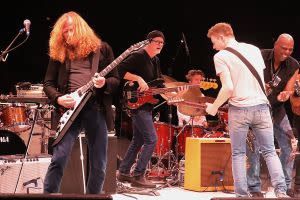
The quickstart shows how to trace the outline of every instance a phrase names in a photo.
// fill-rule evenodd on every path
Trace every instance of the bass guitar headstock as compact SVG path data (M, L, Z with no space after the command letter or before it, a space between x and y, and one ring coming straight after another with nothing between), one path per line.
M204 89L205 90L209 89L213 88L211 89L216 89L218 88L218 84L216 83L216 79L208 79L208 81L201 81L200 84L200 88Z

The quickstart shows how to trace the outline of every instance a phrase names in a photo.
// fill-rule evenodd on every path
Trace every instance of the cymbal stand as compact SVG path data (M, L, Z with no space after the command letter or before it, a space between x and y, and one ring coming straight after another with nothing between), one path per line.
M174 170L178 171L177 172L177 176L175 181L174 184L178 184L178 186L180 186L180 182L179 178L180 179L179 175L180 169L179 170L180 165L179 167L180 160L179 162L178 143L178 136L179 138L180 134L182 134L185 129L190 123L191 121L192 131L192 137L194 137L193 128L194 116L190 116L190 118L188 122L184 124L184 125L181 130L180 130L176 136L175 153L176 160L176 164L177 164ZM183 157L182 156L181 160L184 159L184 154Z
M172 108L170 104L168 107L168 114L169 136L168 140L169 148L167 152L162 155L161 149L162 151L163 147L163 143L162 141L162 146L160 146L160 152L158 152L158 159L155 165L152 166L151 169L152 170L156 168L157 168L158 172L157 176L160 177L165 175L169 175L167 174L170 173L171 169L174 168L171 163L173 163L173 159L174 160L176 165L177 161L173 152L171 149L172 145L172 141L171 139L174 135L174 133L172 131ZM165 167L163 161L167 156L168 163L167 170L166 168L167 173L165 174L164 175L165 169ZM165 100L164 102L155 107L156 108L161 105L167 102ZM163 169L160 169L161 168Z
M171 141L172 141L171 138L173 137L172 128L171 130L172 122L172 106L170 105L169 104L168 109L169 113L168 114L169 132L169 137L168 142L169 146L170 150L169 148L168 161L168 166L167 170L170 170L171 168L171 154L173 153L171 149L172 146Z
M26 161L28 154L29 147L31 142L33 130L37 120L38 109L36 109L34 113L33 122L30 132L29 137L29 139L26 145L26 151L24 157L23 159L22 157L22 162L20 163L22 163L20 168L17 181L15 186L14 193L15 195L18 186L19 180L20 182L20 177L24 164L25 160ZM38 108L40 105L41 104L38 104Z
M84 160L83 149L82 142L82 138L85 137L85 132L81 132L78 137L79 141L80 149L80 155L81 165L82 171L82 175L83 189L85 195L86 193L86 188L85 175Z

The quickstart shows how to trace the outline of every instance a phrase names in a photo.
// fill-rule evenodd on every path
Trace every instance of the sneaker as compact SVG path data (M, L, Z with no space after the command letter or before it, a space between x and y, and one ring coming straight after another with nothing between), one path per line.
M295 193L293 189L287 189L286 194L290 197L295 197Z
M264 194L260 192L250 192L251 196L252 197L260 197L264 198Z
M131 183L133 179L133 177L132 176L128 174L124 174L118 171L116 175L117 180L121 182L127 182Z
M279 193L276 193L276 197L279 198L289 198L291 197L286 194L281 192L277 192Z

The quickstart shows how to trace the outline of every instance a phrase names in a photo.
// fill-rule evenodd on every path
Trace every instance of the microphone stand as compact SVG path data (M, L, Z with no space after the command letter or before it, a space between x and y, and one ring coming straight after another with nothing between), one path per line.
M25 42L28 38L28 35L26 38L23 42L16 46L15 48L11 49L10 48L12 45L16 40L25 30L23 29L21 29L12 41L7 47L4 51L1 51L0 60L1 61L5 62L7 58L8 54L8 52L9 52L14 49L16 48Z
M38 114L38 109L40 105L38 105L38 108L34 111L33 122L30 132L28 141L26 145L26 151L24 156L21 160L21 165L18 175L17 181L14 189L14 193L12 194L15 194L17 192L18 184L20 180L21 174L22 171L24 166L24 162L26 162L28 154L28 152L31 142L33 132L34 128L35 125L37 120Z

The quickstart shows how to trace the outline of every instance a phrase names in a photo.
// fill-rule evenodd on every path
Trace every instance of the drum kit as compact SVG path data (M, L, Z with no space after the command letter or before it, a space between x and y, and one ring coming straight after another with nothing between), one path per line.
M194 125L194 118L206 115L205 108L206 108L205 103L214 103L215 98L203 96L199 88L190 88L182 95L180 99L168 99L166 95L162 94L160 95L167 101L168 105L176 105L179 112L190 117L190 120L182 126L175 126L170 123L166 123L158 121L154 121L154 126L156 130L158 140L154 151L153 156L156 160L155 164L150 163L148 177L154 179L166 179L173 175L178 178L179 166L180 161L184 160L185 152L185 142L187 137L206 138L216 138L229 137L227 129L228 116L226 107L222 107L218 113L218 123L213 126L209 124L206 126ZM166 87L183 86L188 83L182 82L178 82L173 78L163 75Z
M50 125L51 127L51 114L52 108L49 104L49 100L45 95L41 84L32 84L32 85L21 83L16 86L17 95L0 95L0 155L14 155L18 154L29 155L33 155L48 154L48 140L51 135Z

